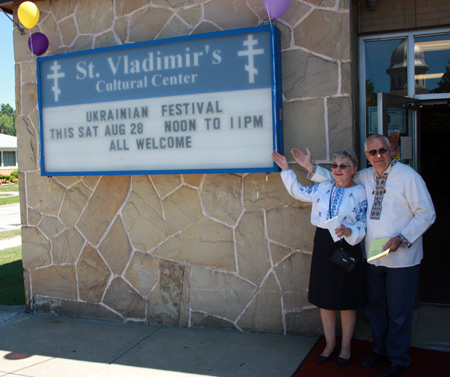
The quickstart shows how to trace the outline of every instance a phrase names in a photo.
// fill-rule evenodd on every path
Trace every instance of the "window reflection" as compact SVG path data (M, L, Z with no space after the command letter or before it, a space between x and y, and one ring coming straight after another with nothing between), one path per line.
M377 92L388 93L407 96L406 56L407 38L397 38L393 39L367 41L365 45L366 85L366 123L368 127L367 133L369 134L378 132L377 123ZM392 119L398 118L391 115Z
M366 78L367 102L372 104L376 97L374 93L381 92L404 96L408 95L407 64L407 38L402 38L367 41L365 45ZM414 51L415 57L415 94L446 93L450 93L450 34L443 34L439 35L415 37Z
M379 40L366 42L366 55L365 59L366 65L366 87L375 94L375 105L376 103L376 93L379 92L389 93L393 90L399 90L393 88L400 88L404 95L407 95L406 65L406 55L403 63L403 53L406 54L406 38L397 39ZM366 92L368 99L373 97L372 93ZM403 79L402 75L406 76Z
M415 37L415 47L421 50L424 56L424 60L429 67L425 72L418 71L416 67L415 79L416 85L416 94L443 93L450 93L450 34L444 34L446 35L419 37Z
M391 56L391 65L387 71L391 79L390 92L392 94L407 96L407 40L405 39L395 48ZM416 87L416 94L422 94L427 93L425 86L425 74L430 68L426 63L423 49L417 44L415 44L414 49L415 60L414 65L415 63Z

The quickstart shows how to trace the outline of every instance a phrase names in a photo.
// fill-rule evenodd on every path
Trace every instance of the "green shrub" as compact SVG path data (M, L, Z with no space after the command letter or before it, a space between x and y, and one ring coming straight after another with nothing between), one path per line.
M13 183L17 183L18 181L18 170L13 170L10 175L0 175L0 182Z

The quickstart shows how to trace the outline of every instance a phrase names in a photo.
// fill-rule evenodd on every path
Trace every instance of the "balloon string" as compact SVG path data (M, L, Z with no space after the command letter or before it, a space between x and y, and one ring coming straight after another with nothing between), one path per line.
M31 29L29 29L29 31L30 37L29 37L31 49L30 49L32 53L32 58L34 58L34 53L33 42L33 38L31 38Z
M269 2L266 2L267 7L267 11L269 18L269 23L271 27L272 25L272 20L270 12L270 7Z

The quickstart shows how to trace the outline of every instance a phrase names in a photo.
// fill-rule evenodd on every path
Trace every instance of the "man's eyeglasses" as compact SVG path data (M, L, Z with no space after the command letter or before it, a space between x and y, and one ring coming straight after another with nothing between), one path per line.
M383 147L377 150L376 149L368 151L367 152L370 156L374 156L379 154L380 155L384 155L388 150L388 148L387 147Z
M344 170L352 165L341 164L339 165L335 163L334 163L331 165L332 169L338 169L338 168L342 170Z

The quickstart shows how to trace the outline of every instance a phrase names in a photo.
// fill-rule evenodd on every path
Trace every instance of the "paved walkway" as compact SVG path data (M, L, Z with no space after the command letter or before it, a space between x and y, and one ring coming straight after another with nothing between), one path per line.
M0 250L18 246L22 244L22 240L21 236L16 236L14 237L2 240L0 240ZM1 236L1 232L0 234Z
M0 192L0 197L4 197L19 196L19 192L17 191L2 191L4 192Z
M16 229L20 229L21 225L20 210L20 204L0 205L0 232L3 231Z
M78 319L26 313L23 306L0 306L0 376L51 377L222 377L291 377L316 342L317 337L270 335L272 334L241 333L229 330L221 330L168 327L158 325L128 324L95 320ZM450 327L448 321L448 308L432 306L421 306L416 310L413 346L450 352ZM368 329L361 316L357 330L360 339Z
M227 330L193 329L170 327L156 325L128 324L90 320L77 319L25 313L22 307L0 307L0 344L0 376L91 377L195 377L291 377L316 341L316 337L272 335L268 334L243 333Z

